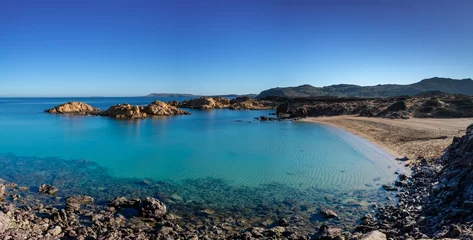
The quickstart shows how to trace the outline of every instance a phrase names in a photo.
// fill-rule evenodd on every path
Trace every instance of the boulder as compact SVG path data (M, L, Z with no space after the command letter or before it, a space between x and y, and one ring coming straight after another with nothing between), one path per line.
M396 102L389 106L386 110L389 111L402 111L407 109L407 106L405 101L399 101L397 102Z
M64 114L83 115L96 115L101 110L97 108L95 108L85 103L81 102L68 102L54 107L50 109L45 110L46 113L57 114Z
M43 194L47 194L52 195L58 192L58 188L55 187L47 184L45 184L41 185L38 189L38 193Z
M373 230L375 231L372 231L362 235L361 240L386 240L387 238L385 234L377 230Z
M112 106L108 109L100 113L100 115L105 116L107 116L118 119L140 119L147 118L148 114L144 111L143 107L131 105L126 103L124 104L120 104Z
M122 208L134 208L138 209L140 205L141 201L140 199L128 199L124 197L118 197L114 199L108 204L110 207L114 207L119 209Z
M330 227L326 225L322 225L319 230L312 238L314 240L344 240L345 238L342 233L342 230L339 228Z
M330 209L323 209L320 211L320 215L325 218L334 218L338 216L335 212L336 211L334 211Z
M0 212L0 234L4 233L7 229L11 228L15 225L14 224L12 220L12 219L2 212Z
M186 115L190 114L189 112L179 109L176 107L166 103L159 101L155 101L143 108L143 109L146 114L150 115L159 116L180 115Z
M67 198L66 201L65 207L66 211L71 212L77 211L80 210L80 206L83 204L92 204L94 200L92 197L88 196L75 195Z
M167 209L165 204L154 198L147 197L146 199L141 202L140 208L141 216L147 218L155 218L159 219L163 217L167 212Z

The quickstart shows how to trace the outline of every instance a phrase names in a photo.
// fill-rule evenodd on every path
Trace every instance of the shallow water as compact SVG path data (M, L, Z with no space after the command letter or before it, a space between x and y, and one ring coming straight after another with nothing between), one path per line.
M315 205L347 202L356 198L357 202L379 202L386 196L379 189L381 184L393 181L396 177L395 170L402 170L390 155L353 135L328 126L298 122L257 122L252 119L274 111L190 110L192 115L129 121L112 119L105 117L52 115L42 112L46 109L67 101L82 101L103 109L117 103L146 104L159 98L26 98L22 99L0 99L0 156L5 165L0 176L35 186L35 173L38 181L55 181L71 188L74 193L80 193L80 186L89 194L99 197L102 191L117 183L136 182L143 178L159 184L151 193L165 195L178 194L188 202L216 205L225 208L226 202L230 206L252 204L259 199L263 202L270 200L275 204L296 196L301 204L310 203ZM87 168L83 169L66 160L85 160L99 167L101 175ZM111 191L107 195L131 195L130 188L141 192L139 184ZM72 177L82 178L84 184L74 185ZM57 175L69 174L69 178L59 181ZM22 162L21 166L11 167L14 162ZM22 171L34 176L22 177ZM88 186L87 182L94 182L95 188ZM107 182L106 186L99 186L101 181ZM149 189L141 191L151 194ZM333 200L334 195L342 199ZM164 101L175 100L160 98ZM75 167L80 174L74 173Z

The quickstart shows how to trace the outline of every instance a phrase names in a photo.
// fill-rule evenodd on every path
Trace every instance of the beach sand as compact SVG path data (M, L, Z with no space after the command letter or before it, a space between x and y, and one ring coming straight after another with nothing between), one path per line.
M397 156L406 156L411 159L415 159L419 156L428 157L439 157L444 151L446 147L450 145L454 136L462 136L465 132L467 126L473 123L473 118L438 119L426 118L415 118L406 120L398 119L372 118L355 116L335 116L331 117L304 118L300 121L327 124L344 130L359 136L370 141L376 145Z

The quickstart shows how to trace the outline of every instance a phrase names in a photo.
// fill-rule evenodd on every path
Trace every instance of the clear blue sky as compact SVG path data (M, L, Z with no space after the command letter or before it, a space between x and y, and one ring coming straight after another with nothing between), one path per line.
M179 0L119 1L12 0L2 2L0 8L0 96L134 96L157 92L176 92L200 94L257 93L270 87L309 84L316 86L344 83L371 85L382 83L410 83L434 76L461 78L473 77L473 1L405 0L387 1L345 0L307 1L287 0L249 1L245 0L185 1Z

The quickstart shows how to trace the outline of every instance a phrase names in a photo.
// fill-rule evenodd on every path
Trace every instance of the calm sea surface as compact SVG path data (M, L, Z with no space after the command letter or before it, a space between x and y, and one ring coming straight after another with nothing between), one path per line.
M0 171L0 177L35 185L35 174L42 172L37 181L54 181L60 173L48 178L43 177L52 172L61 172L59 165L79 160L96 164L107 175L107 179L132 179L136 182L145 179L154 182L176 184L168 194L175 193L195 202L199 193L189 190L189 186L197 182L211 179L231 187L232 191L236 188L248 189L274 185L291 188L295 191L336 192L372 191L379 195L380 185L395 180L398 166L389 155L356 137L331 127L314 124L288 121L276 122L256 122L254 118L275 111L189 110L193 115L137 120L117 120L105 117L53 115L44 113L44 110L68 101L82 101L104 110L113 104L124 103L144 105L156 100L184 100L173 98L0 98L0 154L6 167ZM223 197L235 197L219 188ZM93 181L94 174L89 174L84 182ZM212 199L204 199L203 202L212 203ZM281 200L286 192L281 190ZM21 161L18 167L11 165ZM105 176L96 174L97 179Z

